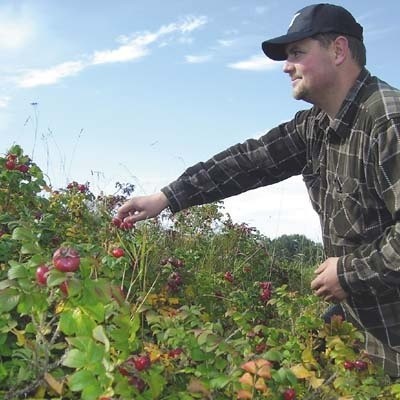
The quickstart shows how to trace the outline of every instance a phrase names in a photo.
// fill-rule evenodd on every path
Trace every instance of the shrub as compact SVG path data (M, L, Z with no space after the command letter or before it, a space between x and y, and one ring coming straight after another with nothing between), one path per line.
M370 361L361 349L362 335L350 324L337 318L324 325L320 316L325 305L309 291L310 273L318 262L321 247L298 235L271 241L246 224L233 224L220 203L197 207L174 216L166 214L157 219L140 223L132 229L123 229L112 221L115 206L125 201L135 188L118 183L116 194L96 196L91 192L88 183L71 182L66 188L55 190L47 185L40 169L18 146L13 146L0 161L0 396L5 399L31 398L94 399L191 399L202 398L225 399L337 399L387 399L400 398L399 384L390 382Z

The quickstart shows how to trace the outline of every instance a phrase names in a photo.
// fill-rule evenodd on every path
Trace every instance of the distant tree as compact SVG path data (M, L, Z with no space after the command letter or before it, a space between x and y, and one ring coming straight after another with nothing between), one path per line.
M306 262L308 264L316 264L323 259L323 248L321 243L317 243L307 238L306 236L298 234L291 235L283 235L275 239L271 240L269 245L270 251L274 257L283 260L292 261L295 259Z

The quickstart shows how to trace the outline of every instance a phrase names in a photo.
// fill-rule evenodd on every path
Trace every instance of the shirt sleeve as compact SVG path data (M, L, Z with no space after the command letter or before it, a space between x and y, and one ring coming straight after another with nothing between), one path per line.
M250 139L241 144L237 144L215 155L207 161L198 163L187 169L178 179L162 189L169 201L171 211L176 212L191 206L208 203L219 200L253 189L271 184L301 173L306 161L306 121L310 111L299 111L291 122L284 123L273 129L258 139Z
M391 224L382 224L382 234L376 239L370 243L362 246L351 254L339 258L338 267L338 278L343 289L350 293L360 293L364 291L371 291L377 294L382 294L386 291L400 285L400 116L387 121L384 126L380 125L375 134L375 139L370 147L375 166L374 170L376 189L385 205L391 218ZM383 221L376 221L378 225Z

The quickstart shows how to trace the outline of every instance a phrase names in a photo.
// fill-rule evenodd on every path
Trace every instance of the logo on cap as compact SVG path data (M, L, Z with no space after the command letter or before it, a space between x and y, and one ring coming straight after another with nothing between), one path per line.
M289 28L292 26L295 20L300 14L301 13L296 13L293 17L289 25Z

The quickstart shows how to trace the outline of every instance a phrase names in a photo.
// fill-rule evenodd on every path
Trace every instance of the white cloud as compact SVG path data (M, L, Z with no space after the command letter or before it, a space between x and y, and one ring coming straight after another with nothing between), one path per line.
M189 16L179 22L161 26L156 32L146 32L138 33L130 37L125 35L120 36L116 39L121 45L113 49L102 50L100 51L95 50L92 55L88 56L84 60L70 61L65 62L50 68L33 70L29 71L25 73L17 79L19 86L24 88L37 86L54 84L66 77L76 75L84 69L90 66L109 63L126 62L139 59L147 56L150 52L149 45L161 41L165 46L165 37L174 33L185 35L202 26L207 23L207 18L204 16L195 17Z
M61 79L70 76L75 75L87 66L81 61L69 61L71 62L66 62L47 69L41 70L33 70L28 72L21 77L18 83L19 86L25 88L34 87L36 86L53 84L57 82Z
M92 64L95 65L109 63L121 62L125 62L137 59L142 58L147 55L149 51L146 47L139 43L133 42L132 43L125 45L119 47L119 48L112 50L99 51L95 51L92 60Z
M198 17L188 16L180 25L179 23L178 30L179 30L183 33L192 32L192 31L197 29L206 24L208 21L207 17L203 16Z
M210 55L186 55L185 58L186 62L195 64L196 63L204 63L209 61L213 57Z
M228 67L235 69L243 70L256 71L271 70L280 67L281 63L271 60L263 55L257 55L249 58L249 59L241 61L234 63L228 64Z
M303 234L311 240L322 242L320 223L317 213L313 210L304 184L301 177L294 177L285 181L269 186L250 191L224 200L225 209L236 223L245 223L256 228L262 233L270 238L278 237L284 234Z
M187 17L179 23L172 23L161 27L158 31L152 33L148 32L137 34L130 38L127 36L120 36L118 40L124 44L116 49L101 51L95 51L92 61L93 65L118 62L125 62L141 58L149 54L148 46L166 36L175 32L185 34L199 28L207 22L207 18L203 16L197 17L191 16ZM167 43L165 42L161 42L164 47Z
M0 49L6 50L24 48L35 35L35 27L32 18L30 17L25 9L21 9L17 7L4 7L0 7Z
M0 97L0 110L1 108L5 108L7 107L10 100L10 97L6 96L2 96L4 97Z

